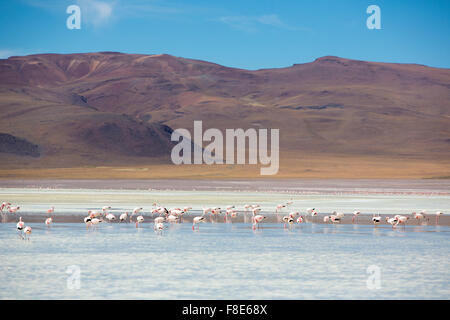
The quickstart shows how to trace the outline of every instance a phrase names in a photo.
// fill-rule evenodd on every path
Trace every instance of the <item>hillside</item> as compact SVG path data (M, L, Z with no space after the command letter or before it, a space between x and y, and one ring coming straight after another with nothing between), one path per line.
M101 52L80 54L41 54L0 60L0 177L11 176L14 169L36 173L39 168L151 167L161 176L189 176L188 167L170 170L171 131L178 128L192 129L194 120L203 120L203 128L280 128L280 177L354 177L388 177L398 172L404 177L450 177L450 70L415 65L367 62L328 56L306 63L284 68L251 71L226 67L207 62L164 55L144 55ZM213 172L212 176L222 178L241 175L240 168L221 168L205 167L200 169Z

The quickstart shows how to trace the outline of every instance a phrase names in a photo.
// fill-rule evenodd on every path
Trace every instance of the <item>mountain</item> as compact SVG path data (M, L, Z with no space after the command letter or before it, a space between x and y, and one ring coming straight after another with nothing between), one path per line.
M41 168L160 165L170 164L170 151L174 144L169 139L172 130L179 128L193 129L193 120L203 120L203 128L280 128L280 163L295 166L298 159L311 159L304 172L315 171L315 158L330 161L356 163L358 159L376 159L376 164L367 170L382 170L393 161L439 164L441 170L423 171L423 176L449 175L450 151L450 70L417 65L358 61L331 56L321 57L310 63L298 64L286 68L251 70L231 68L208 62L176 57L164 54L148 55L101 52L78 54L40 54L0 60L0 169Z

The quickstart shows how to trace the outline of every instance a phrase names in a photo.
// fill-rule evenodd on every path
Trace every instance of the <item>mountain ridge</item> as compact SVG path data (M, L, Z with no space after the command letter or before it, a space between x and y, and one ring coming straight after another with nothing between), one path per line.
M280 128L280 158L288 157L289 161L314 154L332 158L336 155L359 157L377 156L386 159L420 159L428 161L449 161L450 154L450 70L414 64L371 62L328 56L318 58L313 61L282 68L250 70L227 67L206 61L176 57L165 54L148 55L106 52L72 54L40 54L0 59L0 132L14 136L39 146L41 156L32 158L24 156L0 153L0 168L69 167L107 165L170 164L170 131L179 128L193 129L193 120L202 120L204 128ZM124 138L115 146L108 132Z

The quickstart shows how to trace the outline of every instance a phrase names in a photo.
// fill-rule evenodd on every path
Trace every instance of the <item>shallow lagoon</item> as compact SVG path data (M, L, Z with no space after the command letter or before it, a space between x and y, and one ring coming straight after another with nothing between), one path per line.
M33 229L30 242L21 240L15 231L15 223L0 223L0 299L383 299L450 299L449 257L450 251L450 226L410 226L393 229L389 226L304 224L291 229L284 229L282 224L264 223L261 229L253 231L249 223L201 223L199 231L192 231L190 222L169 226L159 235L154 232L151 223L145 223L137 230L133 224L104 223L95 230L89 230L81 223L56 223L49 229L42 223L28 223ZM87 209L111 205L116 213L140 205L147 211L155 200L169 207L189 205L198 210L203 206L235 204L240 207L246 203L260 203L263 209L272 211L276 204L294 198L294 209L302 210L314 205L323 213L334 209L349 213L357 208L364 213L406 213L420 209L449 211L449 196L391 195L288 195L279 193L182 191L0 189L0 197L21 205L21 216L44 214L51 205L55 205L55 214L86 213ZM381 289L367 288L367 268L372 265L379 267ZM65 272L72 265L80 267L80 289L69 289L67 284L72 275Z
M0 224L0 298L5 299L380 299L450 299L449 254L449 227L417 226L392 230L389 226L331 225L306 224L285 230L280 224L265 224L261 229L253 231L250 224L201 224L199 231L193 232L189 223L170 226L159 236L151 228L152 224L145 224L137 230L132 224L103 224L94 231L87 231L83 224L56 224L48 230L41 224L30 224L34 230L29 241L20 240L15 231L14 224ZM369 276L367 269L371 264L380 267L381 289L368 289L366 282ZM67 268L72 265L80 266L80 289L69 289Z

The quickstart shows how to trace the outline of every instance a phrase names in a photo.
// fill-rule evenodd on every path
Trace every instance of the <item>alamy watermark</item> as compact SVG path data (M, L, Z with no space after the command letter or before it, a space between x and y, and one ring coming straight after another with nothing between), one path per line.
M81 281L81 270L79 266L77 265L72 265L67 267L66 272L66 273L70 275L67 279L67 288L71 290L78 289L80 289Z
M368 289L372 290L381 288L381 270L379 266L375 265L369 265L366 271L369 276L366 281L366 285Z
M171 154L172 162L177 165L184 164L246 164L246 154L248 149L248 164L256 165L258 163L267 167L260 167L260 175L273 175L277 173L279 169L279 129L270 129L270 156L267 151L268 147L268 129L257 129L251 128L244 131L243 129L225 129L225 162L224 159L224 135L221 130L215 128L211 128L203 132L202 125L202 121L194 121L194 130L193 139L189 130L180 128L172 132L171 140L180 142L173 147ZM203 148L203 142L211 142L207 146ZM246 141L248 141L248 145L246 147Z
M67 7L66 12L66 13L71 15L66 19L66 25L69 30L77 29L81 29L81 10L79 6L77 5L71 5Z
M366 25L369 30L377 29L381 29L381 11L379 6L375 5L369 5L366 10L367 15L368 14L372 14L367 18L366 23Z

